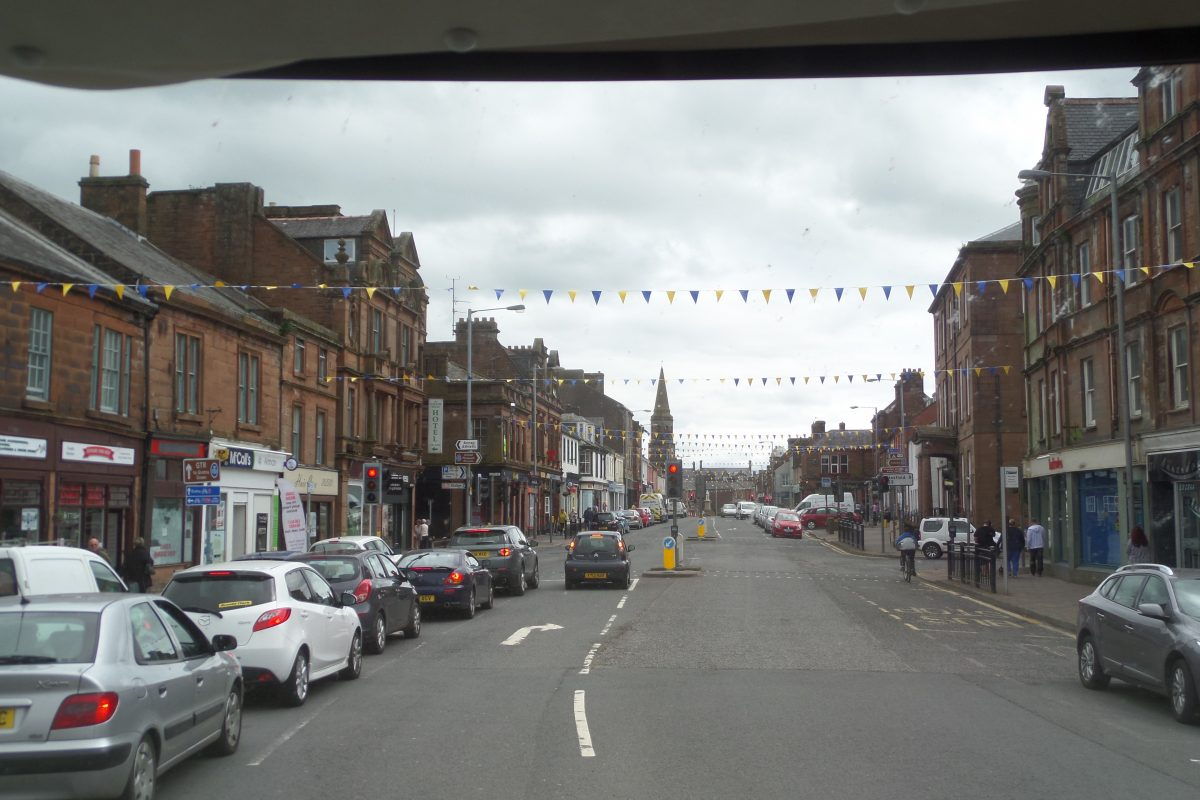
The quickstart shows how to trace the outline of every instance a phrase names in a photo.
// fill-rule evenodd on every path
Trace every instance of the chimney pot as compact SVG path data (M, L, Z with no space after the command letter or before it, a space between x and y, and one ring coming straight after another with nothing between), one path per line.
M89 177L99 177L100 161L100 156L96 154L90 155L89 164Z
M140 149L131 149L129 152L129 176L141 176L141 154Z

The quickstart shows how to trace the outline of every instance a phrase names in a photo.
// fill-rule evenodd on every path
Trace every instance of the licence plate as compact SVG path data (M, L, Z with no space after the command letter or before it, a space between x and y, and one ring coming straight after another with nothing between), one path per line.
M8 707L4 708L0 708L0 730L12 729L15 725L15 708Z
M436 599L435 595L430 595L419 595L418 600L422 603L433 603Z
M603 572L584 572L584 579L606 579L608 576L608 574Z
M491 551L472 551L472 555L478 559L488 559L494 555Z

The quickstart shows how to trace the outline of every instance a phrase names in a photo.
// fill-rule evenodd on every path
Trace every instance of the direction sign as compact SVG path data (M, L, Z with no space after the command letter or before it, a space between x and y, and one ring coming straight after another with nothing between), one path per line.
M455 464L465 465L478 464L481 460L481 455L477 452L455 452Z
M889 475L902 474L908 473L909 471L907 466L886 466L880 468L880 473Z
M463 451L477 451L479 448L479 441L476 439L468 439L464 440L456 440L456 450Z
M462 481L442 481L441 488L445 490L462 490L466 488L466 483Z
M184 459L182 463L183 467L183 480L185 484L196 483L206 483L220 480L220 462L216 459Z
M663 548L669 550L674 549L676 543L674 538L670 537L665 537L663 540Z
M821 480L821 484L822 488L829 488L833 485L831 479L827 477L823 477Z
M467 477L467 471L465 467L461 466L443 466L441 469L441 477L443 481L450 480L465 480Z
M1003 484L1005 489L1015 489L1019 488L1019 471L1017 467L1002 467Z
M220 505L220 497L221 487L215 486L187 485L185 489L186 506L212 505Z
M894 487L905 487L913 485L913 474L905 472L907 473L895 473L889 475L889 486Z

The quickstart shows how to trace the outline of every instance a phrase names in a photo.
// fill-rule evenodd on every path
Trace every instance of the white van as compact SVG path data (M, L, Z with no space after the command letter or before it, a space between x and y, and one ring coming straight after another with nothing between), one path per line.
M822 507L834 507L843 512L852 512L856 510L853 495L849 492L843 492L843 501L837 502L834 494L810 494L792 509L800 513L811 508Z
M0 547L0 597L104 592L127 592L128 588L124 582L104 559L87 550L73 547L45 545Z
M927 517L922 519L920 524L918 545L927 559L940 558L950 539L950 531L952 523L955 531L955 542L960 543L973 543L975 528L966 518Z
M750 517L754 512L757 505L754 501L741 501L737 502L736 519L745 519Z

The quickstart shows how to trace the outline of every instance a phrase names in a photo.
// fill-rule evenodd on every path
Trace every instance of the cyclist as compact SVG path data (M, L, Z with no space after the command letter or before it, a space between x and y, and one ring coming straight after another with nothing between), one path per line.
M894 545L900 550L902 571L906 579L915 572L915 554L918 543L918 538L916 530L911 524L906 522Z

